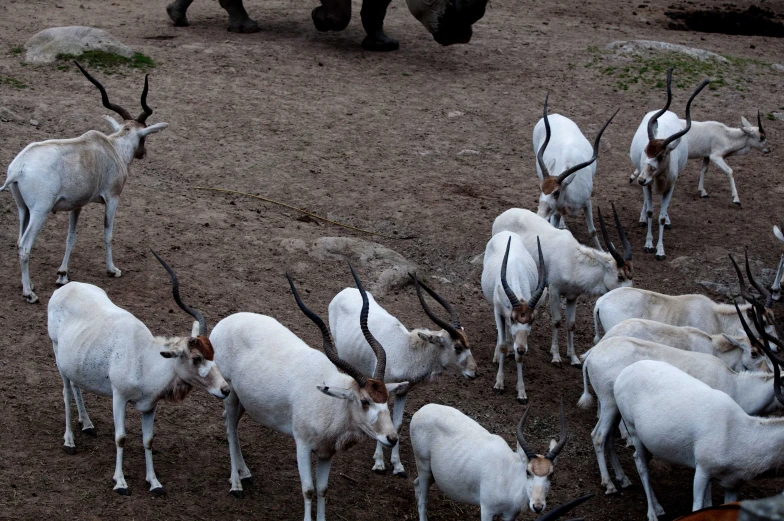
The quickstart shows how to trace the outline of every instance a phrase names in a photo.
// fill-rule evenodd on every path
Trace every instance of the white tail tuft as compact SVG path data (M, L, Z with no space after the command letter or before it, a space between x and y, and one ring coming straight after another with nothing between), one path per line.
M590 393L588 385L587 365L585 362L586 358L590 352L590 350L583 355L582 360L584 361L583 365L582 369L583 377L584 391L579 400L577 404L580 408L586 409L590 407L594 404L594 397Z

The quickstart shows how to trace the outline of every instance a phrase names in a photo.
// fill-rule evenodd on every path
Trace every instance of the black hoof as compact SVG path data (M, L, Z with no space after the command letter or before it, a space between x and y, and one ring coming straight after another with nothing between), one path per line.
M63 447L63 448L66 453L70 455L72 455L76 454L76 447L66 446Z
M638 221L638 226L642 228L643 227L647 227L647 222L641 221L639 223Z
M247 483L251 484L255 481L254 480L253 476L249 476L247 477L241 478L241 482L243 483Z
M524 405L528 404L528 399L526 398L523 399L519 398L518 397L517 401L519 404Z
M644 247L643 250L646 253L655 253L655 249L653 248Z
M92 437L96 437L97 435L95 428L86 428L88 429L83 429L82 432L84 434Z
M149 493L155 496L162 496L166 495L166 493L165 489L161 486L150 490Z
M571 363L570 366L578 369L582 369L582 363Z
M670 224L665 224L664 227L665 230L670 230L672 229L672 225Z
M387 473L386 469L373 469L373 472L378 475L384 475Z
M405 472L400 472L398 473L393 473L393 476L400 477L398 478L408 479L409 475Z
M123 496L130 496L130 490L127 488L117 488L119 489L115 489L115 492Z
M554 361L556 362L551 362L555 367L562 368L562 363L559 361Z
M232 496L239 499L244 498L244 491L240 490L231 490L230 493Z
M505 390L503 389L493 388L493 393L497 395L501 395L504 394Z
M655 260L660 261L662 261L666 259L665 255L655 255Z
M742 206L740 202L733 202L736 206L740 207Z
M706 195L700 195L701 198L705 199L709 198L709 195L705 194Z
M364 50L378 52L387 52L394 51L399 49L399 42L385 35L382 37L376 37L366 36L362 42L362 47Z
M253 20L249 18L240 22L231 22L227 30L230 32L245 34L260 32L261 30L260 26Z

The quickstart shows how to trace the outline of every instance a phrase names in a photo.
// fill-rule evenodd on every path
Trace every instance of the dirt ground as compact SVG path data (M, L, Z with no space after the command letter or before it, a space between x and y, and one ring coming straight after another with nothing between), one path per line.
M642 82L629 84L609 70L619 59L602 50L609 41L641 38L686 44L738 58L719 89L705 91L694 104L693 117L738 125L740 117L780 110L783 74L766 65L784 56L784 39L667 30L669 1L493 0L468 45L440 48L398 0L390 7L385 29L402 44L400 51L385 55L362 52L358 2L352 24L341 34L318 34L309 17L315 2L249 1L245 5L264 30L251 36L226 33L227 19L217 3L197 0L189 12L191 28L173 28L161 1L107 2L98 0L10 1L0 6L0 75L23 83L0 82L0 105L21 116L22 122L0 122L0 164L7 165L27 143L107 128L98 94L73 67L27 66L10 50L50 25L99 26L155 60L148 103L156 110L150 121L168 121L169 128L147 140L148 158L133 164L116 219L113 255L124 276L116 280L105 276L101 206L85 209L70 266L71 279L96 284L158 334L185 334L191 322L172 303L167 276L148 251L155 247L179 272L184 299L203 310L210 325L239 310L270 314L314 346L321 345L317 329L297 310L282 274L288 269L307 293L307 303L324 317L331 298L351 281L342 262L321 263L281 248L281 239L349 235L380 242L420 264L436 281L436 288L459 306L482 376L470 382L452 374L411 394L402 431L402 453L409 480L371 473L373 445L370 440L334 458L327 511L330 519L416 520L415 469L407 428L411 414L430 401L457 407L511 442L522 410L512 392L493 394L495 326L479 285L480 268L468 261L483 251L494 217L513 206L535 209L539 194L530 139L546 91L550 91L551 112L570 115L590 139L616 106L622 109L603 139L594 192L594 207L616 202L634 247L635 286L670 293L703 292L695 280L734 284L727 256L750 246L755 270L769 283L781 247L770 232L779 215L782 122L764 119L772 152L731 159L743 207L733 206L726 177L712 166L707 178L708 200L697 195L698 164L692 162L678 182L669 212L674 228L665 235L667 259L660 263L642 252L645 231L636 225L642 198L638 184L630 185L629 144L643 113L661 106L664 90ZM46 329L46 307L64 250L67 214L52 215L34 249L30 270L42 303L30 306L21 298L16 247L18 220L12 196L0 193L0 315L4 339L0 360L0 519L299 519L303 513L293 440L244 420L240 428L245 457L256 478L241 501L228 495L229 457L219 401L198 391L183 404L160 406L156 426L156 470L169 495L157 499L146 493L139 413L128 411L125 474L134 495L122 498L110 491L115 451L109 399L91 396L85 398L99 436L77 435L77 455L62 451L63 409L61 386ZM590 520L644 519L646 505L629 449L621 449L622 462L636 485L612 497L604 497L589 435L596 413L576 408L582 383L579 370L549 364L550 319L546 313L535 325L525 370L532 415L529 438L541 451L557 432L557 403L565 398L570 439L558 462L548 502L551 506L591 491L598 496L576 512ZM194 190L198 186L215 186L265 195L362 228L415 239L383 240L332 226L298 221L296 212L250 199ZM670 519L691 510L691 470L655 471L654 488ZM114 100L136 111L144 73L128 69L111 76L97 73ZM410 327L431 326L409 288L380 302ZM430 520L479 519L478 509L446 500L434 487L429 505ZM591 347L593 298L582 298L578 310L577 351ZM744 499L779 493L784 481L752 482L741 491ZM680 114L694 79L675 89L674 109ZM588 238L580 217L568 221L580 241ZM507 365L507 387L514 389L514 367Z

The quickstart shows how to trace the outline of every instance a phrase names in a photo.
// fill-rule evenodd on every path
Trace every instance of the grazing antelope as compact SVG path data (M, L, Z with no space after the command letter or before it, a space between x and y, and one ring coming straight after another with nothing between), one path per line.
M548 453L544 456L535 453L524 437L523 430L530 408L526 409L516 429L518 445L516 452L511 450L506 440L489 432L475 421L456 409L431 403L418 410L412 418L410 428L411 440L415 455L418 475L414 482L420 521L427 521L427 499L430 486L435 482L444 494L453 501L480 506L482 521L491 521L496 515L507 521L515 520L520 512L530 508L537 513L544 510L556 459L563 449L568 438L562 401L560 415L561 432L558 442L551 440Z
M710 386L727 394L739 404L741 408L749 414L757 415L771 412L780 407L772 388L770 372L733 372L722 360L709 354L682 350L661 344L628 337L605 338L583 356L583 375L584 391L577 405L584 409L594 403L588 387L589 378L599 400L599 419L591 434L602 479L608 495L617 491L610 477L605 460L605 452L609 453L617 481L623 489L631 484L624 473L615 451L613 433L620 423L620 417L613 391L615 381L623 369L640 360L656 360L668 363Z
M684 168L688 158L689 146L688 142L680 138L687 134L692 126L690 110L692 101L710 81L706 79L698 86L689 99L686 106L686 123L684 128L675 114L668 111L672 98L671 90L672 68L667 72L667 103L663 109L646 114L636 132L631 145L630 156L636 168L629 182L639 175L638 182L643 188L644 201L640 217L640 223L647 224L647 233L644 252L655 253L656 260L665 260L663 237L665 227L670 228L668 209L677 177ZM661 194L661 202L659 221L659 236L656 249L653 248L652 222L653 210L652 194Z
M482 287L485 298L493 307L497 336L494 361L498 360L498 371L494 390L504 392L504 375L503 371L504 359L511 345L517 365L518 374L517 387L517 401L524 405L528 401L524 386L522 357L528 350L528 340L537 305L547 286L547 276L540 243L537 237L539 261L538 265L527 251L521 238L513 232L504 231L492 236L485 249L482 277ZM508 270L510 257L512 269Z
M352 274L363 299L363 306L359 316L362 331L378 361L371 377L338 356L327 325L302 302L291 278L287 276L295 301L304 314L319 327L323 338L324 352L313 349L272 317L250 313L238 313L225 318L216 325L210 336L216 352L216 362L230 385L231 392L225 403L225 416L231 463L231 494L242 496L241 480L250 479L251 475L242 456L237 433L238 422L246 411L256 421L269 428L294 438L304 503L304 521L312 521L311 508L315 494L317 501L317 521L325 521L325 503L330 466L334 455L369 437L390 448L397 444L398 436L391 419L387 403L390 394L407 391L408 382L384 384L386 360L385 350L369 331L367 325L369 301L358 278L352 269ZM311 454L316 456L316 490L313 485Z
M545 98L543 118L539 120L533 131L533 146L537 159L536 167L541 190L537 215L549 220L553 226L559 227L561 218L575 215L582 210L590 237L598 250L602 250L594 224L591 199L601 136L619 110L617 110L599 131L592 147L575 123L567 117L557 114L548 117L547 108L549 94Z
M709 354L721 359L732 371L761 371L766 372L772 370L763 352L754 347L745 335L730 336L726 334L710 335L698 329L691 327L680 327L644 319L626 319L613 327L602 337L602 341L615 337L630 337L666 345L682 350Z
M452 368L471 380L475 378L477 369L468 340L457 313L453 306L417 277L412 275L418 298L426 315L443 329L436 331L425 329L415 329L410 331L397 319L380 306L370 293L366 294L369 305L367 322L375 337L383 339L387 363L383 378L385 382L408 381L408 389L395 395L392 420L397 432L401 427L408 393L415 385L435 380L447 369ZM368 375L374 371L377 361L356 318L360 313L364 303L361 293L355 288L346 288L333 298L329 306L329 323L339 357ZM449 313L451 323L441 319L429 308L422 294L422 287ZM399 455L400 443L392 447L393 476L407 477ZM372 471L383 473L385 468L382 442L377 442Z
M130 403L142 413L142 429L146 463L146 479L152 493L164 493L154 471L152 457L153 427L157 404L161 400L179 402L186 398L193 387L201 387L222 400L229 394L229 388L213 360L214 349L206 335L206 322L201 312L182 303L179 294L179 285L175 273L158 255L152 252L171 276L173 296L179 307L196 319L190 337L154 337L147 327L129 312L115 305L103 290L93 285L73 282L55 291L48 304L48 331L52 342L58 370L62 378L66 425L64 449L71 455L76 451L71 424L71 400L75 399L82 432L94 435L94 427L84 406L82 391L112 397L116 448L115 491L122 495L129 495L129 490L122 471L124 445L126 440L125 421L126 404Z
M608 253L603 252L580 244L569 231L556 229L546 220L527 210L515 208L506 211L495 219L492 230L493 236L505 230L515 233L521 237L529 254L533 257L537 251L537 236L545 244L544 261L548 276L550 311L552 322L552 338L551 351L553 364L560 366L561 362L558 344L558 330L561 325L560 300L563 296L566 301L567 354L572 365L580 365L574 346L574 332L576 320L576 300L581 295L602 295L616 288L632 285L633 272L631 248L613 204L613 212L619 236L624 247L623 256L617 251L609 238L600 209L598 213L600 227Z
M736 205L741 205L735 184L732 168L727 165L725 159L732 156L748 154L753 148L768 154L766 134L761 122L761 118L759 108L757 114L758 125L754 127L745 117L741 117L742 128L731 128L721 123L713 121L701 122L692 122L692 127L686 137L688 144L688 159L702 159L698 189L701 198L707 198L708 194L704 188L704 178L711 161L728 176L730 184L733 201ZM680 119L681 124L685 126L687 122Z
M667 363L645 360L631 365L621 372L615 382L614 391L617 404L635 447L634 459L648 500L648 521L656 521L658 516L664 513L656 498L651 486L647 463L650 455L671 463L695 468L692 511L711 506L711 478L725 488L724 502L737 501L739 487L767 471L779 468L784 464L784 454L780 449L784 440L784 418L761 418L749 415L728 395L709 386ZM750 339L761 347L771 359L774 369L774 392L779 402L784 403L779 365L782 361L776 358L767 345L768 337L762 334L763 343L759 343L750 329L746 327ZM762 319L760 311L755 310L755 318ZM742 312L738 309L739 319L745 323Z
M104 235L107 269L111 276L119 277L122 273L113 263L111 243L114 219L120 196L128 177L130 163L134 158L141 159L146 155L145 137L168 127L168 123L157 123L147 127L146 120L153 112L147 104L148 76L140 99L143 111L135 120L126 109L110 102L103 86L76 62L77 67L99 90L105 107L118 113L124 119L121 124L109 116L104 116L114 129L114 133L109 135L93 130L73 139L56 139L33 143L24 148L9 165L6 179L0 190L9 189L17 203L20 221L18 246L22 277L23 296L30 304L38 301L29 274L29 259L34 242L44 225L47 215L59 211L70 211L69 227L64 258L58 272L57 286L68 283L68 261L77 236L76 229L81 209L92 201L105 204Z
M672 296L635 288L618 288L598 298L593 311L595 331L594 344L601 339L600 330L608 331L622 321L632 318L640 318L680 327L693 327L710 335L725 334L732 336L743 334L743 328L732 305L716 303L704 295L694 294ZM764 302L765 312L763 318L764 327L769 336L777 337L775 329L775 318L772 308L772 296L769 291L756 281L752 276L746 251L746 270L750 283L760 294ZM745 289L742 275L735 261L730 256L740 281L741 296L750 303L739 306L749 317L752 312L751 303L760 301Z

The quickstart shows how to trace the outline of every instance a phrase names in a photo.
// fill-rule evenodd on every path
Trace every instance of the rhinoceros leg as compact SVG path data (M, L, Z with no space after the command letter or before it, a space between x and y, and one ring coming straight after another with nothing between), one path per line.
M313 22L317 30L322 32L331 31L343 31L348 25L351 18L351 0L321 0L322 5L313 9L312 14Z
M367 34L362 43L364 50L385 52L399 49L399 43L385 34L383 30L383 23L390 0L363 0L361 11L361 16L363 27Z
M187 10L193 0L175 0L166 7L168 15L173 22L175 26L184 27L189 25L186 15Z
M219 3L225 9L229 15L230 21L228 31L240 33L252 33L259 32L260 28L256 22L249 17L243 6L242 0L220 0Z

